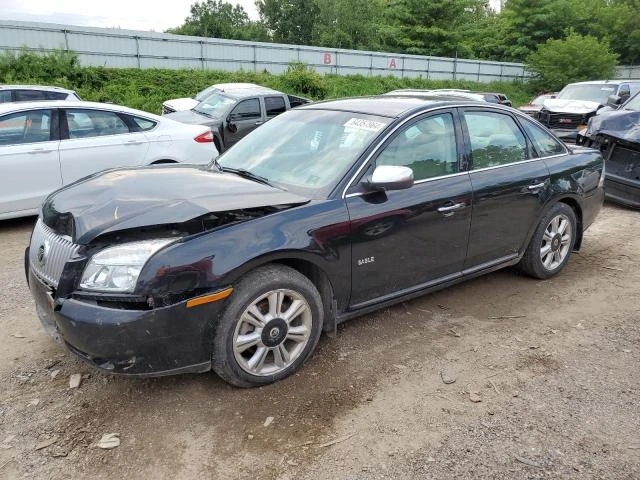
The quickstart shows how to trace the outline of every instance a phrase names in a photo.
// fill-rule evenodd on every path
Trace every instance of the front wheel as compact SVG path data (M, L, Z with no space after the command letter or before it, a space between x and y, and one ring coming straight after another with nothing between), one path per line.
M541 220L531 240L519 265L520 269L534 278L545 279L552 277L561 271L568 261L575 242L577 227L576 216L572 208L564 203L556 203Z
M234 290L231 300L215 330L212 364L214 370L221 378L234 385L242 387L258 386L274 382L291 374L311 355L321 334L323 318L322 300L316 288L309 279L295 270L281 265L269 265L258 269L242 278Z

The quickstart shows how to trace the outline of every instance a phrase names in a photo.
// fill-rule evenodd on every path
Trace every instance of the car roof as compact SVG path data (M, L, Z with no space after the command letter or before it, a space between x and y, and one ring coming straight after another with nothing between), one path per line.
M81 101L53 100L38 101L7 103L0 104L0 114L10 113L10 112L36 109L59 108L81 108L96 109L111 110L159 119L162 117L143 111L129 108L124 106L108 103Z
M284 95L284 93L267 87L257 85L252 87L236 87L230 88L228 87L222 90L215 88L227 96L235 98L243 98L258 95ZM212 95L213 93L216 91L212 91Z
M609 84L613 84L617 85L623 83L640 83L640 79L616 79L614 80L594 80L590 81L576 82L568 84L569 85L588 85Z
M442 100L453 99L464 100L462 99L482 101L484 100L481 94L477 92L472 92L467 90L445 89L437 89L433 90L423 89L397 89L383 94L383 96L401 96L414 97L426 99Z
M462 106L467 105L474 106L481 105L488 108L494 108L494 104L466 99L454 99L450 96L446 96L429 98L422 98L407 96L402 96L380 95L381 96L357 97L324 101L297 107L296 110L331 110L358 113L396 118L404 115L408 113L429 107L450 106Z
M75 91L60 87L54 86L32 85L18 85L4 84L0 84L0 90L14 89L29 90L37 90L52 91L70 93L75 93Z

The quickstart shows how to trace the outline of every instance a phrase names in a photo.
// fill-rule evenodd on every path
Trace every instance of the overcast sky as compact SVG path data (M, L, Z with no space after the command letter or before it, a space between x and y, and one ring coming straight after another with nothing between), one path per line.
M57 0L0 0L0 20L11 20L34 21L100 27L117 27L125 29L163 31L171 27L180 26L189 14L190 7L194 0ZM229 2L242 5L251 18L257 19L258 15L253 0L237 0Z
M189 9L194 0L40 0L0 0L0 20L14 20L33 21L99 27L117 27L125 29L163 31L171 27L180 26L189 14ZM232 0L228 3L241 4L252 19L257 19L258 15L255 6L255 0ZM491 0L492 5L500 4L500 0Z

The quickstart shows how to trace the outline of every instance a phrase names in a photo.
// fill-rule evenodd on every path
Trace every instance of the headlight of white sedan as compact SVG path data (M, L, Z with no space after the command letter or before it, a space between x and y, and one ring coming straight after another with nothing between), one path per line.
M132 242L107 248L94 255L85 269L79 286L83 289L108 292L131 293L134 289L139 275L144 265L153 254L176 239L160 239Z

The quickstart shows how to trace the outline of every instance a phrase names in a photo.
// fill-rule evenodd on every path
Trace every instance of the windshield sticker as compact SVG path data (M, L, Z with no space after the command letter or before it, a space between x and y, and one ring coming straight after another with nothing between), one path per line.
M370 131L377 132L384 128L385 124L380 122L358 118L350 118L343 126L357 129Z

